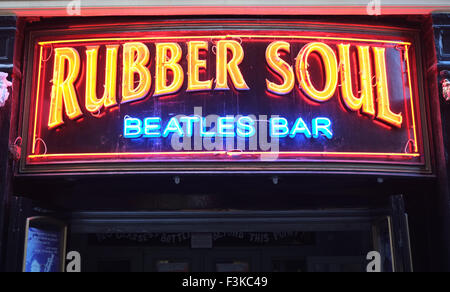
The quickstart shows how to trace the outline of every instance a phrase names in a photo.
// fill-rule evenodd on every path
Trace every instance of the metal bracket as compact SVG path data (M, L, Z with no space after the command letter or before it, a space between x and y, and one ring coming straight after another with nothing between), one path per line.
M9 150L11 157L14 161L19 161L21 158L21 154L22 150L21 145L22 147L22 139L23 138L19 137L14 141L14 143L9 145Z
M446 70L442 70L441 72L440 70L440 76L443 78L450 78L450 71Z

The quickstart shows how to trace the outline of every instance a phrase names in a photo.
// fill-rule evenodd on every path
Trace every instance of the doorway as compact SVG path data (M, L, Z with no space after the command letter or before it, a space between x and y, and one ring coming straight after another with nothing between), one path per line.
M381 256L383 271L396 271L395 254L400 251L395 250L392 219L382 210L335 210L331 211L246 212L178 213L174 214L164 213L126 214L127 219L114 217L109 220L103 216L103 220L96 219L100 214L79 214L72 224L71 250L79 250L84 258L83 267L84 271L127 272L365 272L368 264L367 253L377 250Z

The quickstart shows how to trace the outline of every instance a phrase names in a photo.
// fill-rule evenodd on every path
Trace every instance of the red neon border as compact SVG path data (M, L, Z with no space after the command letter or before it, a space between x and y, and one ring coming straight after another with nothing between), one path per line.
M203 152L187 151L185 152L148 152L126 153L86 153L64 154L31 155L27 157L32 160L57 160L59 161L67 159L82 159L86 160L115 158L142 159L150 157L179 156L177 157L188 156L204 157L203 156L219 158L220 156L225 157L250 156L261 156L265 155L270 156L308 157L340 157L345 158L354 157L377 158L382 157L387 158L410 159L420 157L420 153L413 153L409 154L405 153L380 153L348 152L268 152L243 152L221 151Z
M150 156L216 156L220 155L229 157L247 155L274 155L294 157L350 157L373 158L397 158L410 159L422 156L418 151L419 149L417 138L417 133L414 100L411 80L411 71L409 57L409 48L413 44L410 42L354 38L324 37L319 36L261 35L242 35L192 36L149 37L115 38L96 38L37 42L40 48L38 80L35 103L35 111L33 136L32 153L35 149L37 138L37 114L39 106L43 49L45 45L85 42L104 41L150 40L177 39L217 39L240 38L267 38L286 39L335 40L362 42L382 43L405 47L405 58L407 69L410 94L411 109L414 135L414 153L388 153L366 152L320 152L302 151L268 152L242 152L212 151L198 152L194 151L178 152L145 152L103 153L74 153L52 154L31 154L26 157L31 160L58 160L84 158L96 159L117 158L146 158Z

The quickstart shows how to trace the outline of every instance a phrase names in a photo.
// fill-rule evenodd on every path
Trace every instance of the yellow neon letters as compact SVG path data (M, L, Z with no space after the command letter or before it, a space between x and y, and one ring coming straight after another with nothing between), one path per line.
M373 49L374 53L375 61L376 72L378 100L378 113L377 118L381 120L397 127L401 127L403 119L401 114L396 114L391 111L390 106L390 100L388 88L386 66L386 49L374 47Z
M97 72L98 54L99 46L87 47L86 54L87 58L86 83L86 109L90 112L94 113L99 111L104 106L107 108L117 104L116 88L117 82L117 60L119 45L112 45L110 46L106 46L106 58L105 81L105 87L103 97L100 99L97 98Z
M149 49L145 44L137 42L135 43L127 43L123 45L123 73L122 96L122 103L124 103L139 100L145 97L149 92L151 84L151 77L149 69L146 67L150 57ZM135 85L135 75L139 74L139 82L137 88Z
M155 92L154 96L159 96L163 95L176 93L182 86L184 82L184 73L182 67L178 64L181 59L182 55L182 51L180 46L176 43L156 43L156 71ZM173 74L173 81L167 86L168 74L169 69ZM170 58L168 53L170 52Z
M288 64L282 59L279 56L279 51L282 50L287 51L285 52L290 53L290 44L286 42L278 41L269 45L266 51L266 60L270 68L277 73L283 78L284 82L283 84L279 85L269 81L270 80L266 80L267 85L267 89L271 92L280 95L285 95L290 93L293 89L295 85L295 78L292 66Z
M234 85L237 90L249 90L249 89L239 68L239 64L240 65L244 58L244 52L242 46L236 41L224 40L217 43L216 85L215 90L229 90L228 81L228 73ZM228 62L228 51L230 51L232 55L232 59Z
M199 72L201 68L206 69L207 67L206 60L199 60L199 51L202 50L208 51L208 42L204 41L190 41L188 44L188 85L187 90L188 92L206 90L211 90L213 82L212 80L204 81L199 81Z
M158 42L149 45L139 42L132 42L121 44L86 46L85 73L80 74L82 60L77 49L70 47L55 47L48 127L54 128L64 124L64 115L73 120L83 115L79 103L77 94L83 94L74 86L80 75L85 79L77 83L85 82L84 95L84 104L87 112L96 113L105 108L113 107L119 103L126 103L140 100L148 96L152 85L152 76L150 70L150 50L154 49L155 55L154 73L155 77L154 97L177 93L184 86L184 69L187 74L187 92L210 90L230 90L232 86L237 90L250 90L240 69L244 56L243 46L235 40L219 39L216 44L215 57L216 66L215 87L213 87L214 79L201 78L202 73L210 66L203 54L209 51L209 42L205 40L194 40L186 42L183 48L176 42ZM279 77L278 81L266 79L267 91L277 95L286 95L292 92L297 82L299 87L309 99L318 102L326 102L336 95L340 79L341 95L343 103L349 110L366 114L394 127L402 127L403 119L402 113L394 113L391 108L388 84L386 48L366 45L356 45L356 49L358 61L352 60L351 45L344 43L331 46L322 42L314 42L307 44L298 52L295 64L291 64L280 57L280 53L291 54L291 44L285 41L275 41L268 45L265 54L266 65ZM313 70L323 70L323 86L312 78ZM104 60L105 70L98 70L98 60ZM183 50L187 50L187 59L183 60ZM311 64L320 66L312 69ZM105 82L97 85L99 79ZM98 76L100 71L105 76ZM97 96L98 92L102 93L101 97ZM122 81L119 75L122 70ZM259 73L253 76L264 76ZM122 54L121 62L118 58ZM255 68L261 64L254 64ZM100 90L99 85L105 89Z
M67 116L71 119L75 119L83 115L78 103L76 92L74 87L74 83L78 77L80 69L80 57L78 52L72 48L56 48L54 51L55 57L53 75L53 84L51 94L50 111L48 125L49 128L53 128L63 124L63 107L65 104L65 111ZM66 71L68 72L66 78Z
M367 46L358 46L359 69L361 93L359 98L355 96L353 92L352 75L350 56L350 45L340 44L338 46L341 65L340 71L342 87L341 88L343 101L348 108L353 111L358 111L362 109L363 114L364 113L375 117L375 111L374 98L372 86L372 77L370 57L370 48Z
M296 73L301 87L312 100L320 102L325 102L332 98L337 88L338 82L338 68L337 58L332 48L326 44L317 42L315 43L311 43L305 46L300 52L297 58L296 65ZM321 91L316 89L312 83L308 69L309 65L308 62L310 55L314 52L318 53L322 59L326 76L326 81L325 88Z

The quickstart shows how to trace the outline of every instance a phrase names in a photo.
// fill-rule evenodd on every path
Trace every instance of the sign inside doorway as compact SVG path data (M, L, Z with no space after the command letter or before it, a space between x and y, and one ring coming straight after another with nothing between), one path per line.
M66 225L53 219L41 217L37 217L35 218L28 218L27 223L25 241L23 272L64 272L65 250L67 232Z

